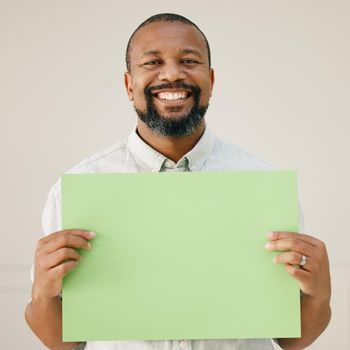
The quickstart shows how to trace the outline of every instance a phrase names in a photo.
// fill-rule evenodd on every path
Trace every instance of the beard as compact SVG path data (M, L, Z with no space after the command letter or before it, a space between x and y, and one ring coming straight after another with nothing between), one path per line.
M199 126L204 116L209 105L202 106L199 104L201 93L201 89L197 86L190 85L180 82L178 83L170 83L151 87L147 87L144 89L144 93L146 101L146 112L139 110L134 106L134 108L141 121L145 123L154 133L160 136L175 137L187 136L193 134ZM190 91L192 95L188 98L194 98L194 103L191 109L188 113L178 117L176 119L168 118L159 114L155 107L153 100L154 97L151 91L166 89L170 89L173 88L182 88Z

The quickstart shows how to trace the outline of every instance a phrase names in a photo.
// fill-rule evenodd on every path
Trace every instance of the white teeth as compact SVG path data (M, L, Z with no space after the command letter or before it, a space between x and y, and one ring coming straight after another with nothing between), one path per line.
M174 93L170 92L161 92L157 94L158 98L159 98L163 100L178 100L186 98L187 94L188 93L184 91L182 92L178 92Z

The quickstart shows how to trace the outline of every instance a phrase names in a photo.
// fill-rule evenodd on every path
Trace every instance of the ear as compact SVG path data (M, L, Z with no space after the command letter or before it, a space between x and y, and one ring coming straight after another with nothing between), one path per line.
M130 73L131 72L126 71L124 74L124 82L128 97L130 101L133 101L134 97L133 96L132 81L132 77Z
M212 96L213 86L214 86L215 78L214 69L212 68L211 67L210 72L210 97Z

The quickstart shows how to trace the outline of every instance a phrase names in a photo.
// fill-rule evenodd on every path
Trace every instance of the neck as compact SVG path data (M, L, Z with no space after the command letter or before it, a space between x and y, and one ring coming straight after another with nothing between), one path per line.
M138 120L137 131L138 134L143 140L145 142L154 149L176 163L187 153L194 147L199 140L203 134L205 129L205 124L204 119L201 123L197 129L193 134L185 136L179 137L174 137L160 136L156 134L145 125L142 121Z

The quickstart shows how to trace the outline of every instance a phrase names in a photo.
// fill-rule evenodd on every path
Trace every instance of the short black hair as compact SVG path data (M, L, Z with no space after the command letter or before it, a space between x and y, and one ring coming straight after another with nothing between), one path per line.
M207 49L208 56L209 68L211 67L211 55L209 43L206 37L196 24L191 21L183 16L177 14L171 13L160 13L162 14L157 14L150 17L144 21L138 26L129 39L127 46L125 59L126 63L127 70L130 71L130 56L131 44L132 40L137 32L143 27L149 24L157 22L179 22L190 25L194 26L202 35L205 41Z

